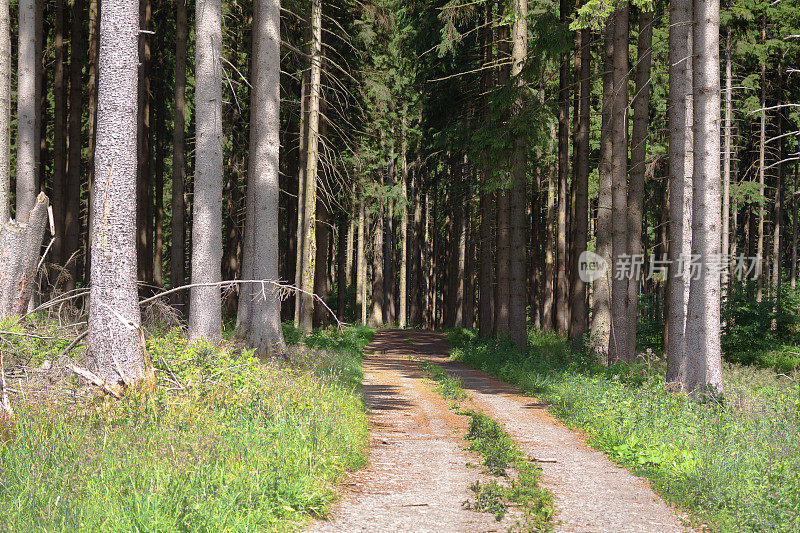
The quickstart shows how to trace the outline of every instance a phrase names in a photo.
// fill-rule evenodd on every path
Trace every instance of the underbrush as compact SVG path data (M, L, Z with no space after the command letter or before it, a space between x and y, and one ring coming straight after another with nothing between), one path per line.
M724 402L695 400L682 394L670 393L665 386L663 365L649 359L634 365L601 366L588 353L576 354L569 351L565 340L552 333L530 332L528 352L523 353L509 343L477 339L470 331L452 331L453 358L514 383L552 405L552 412L572 426L584 430L591 445L608 453L614 460L651 479L656 490L667 499L695 513L696 517L723 531L800 531L800 406L797 385L767 369L726 364L724 370L726 392Z
M291 348L287 362L263 362L227 343L220 348L199 345L187 347L184 335L177 329L147 341L161 387L153 394L131 392L121 400L97 399L84 404L64 403L57 397L15 402L9 442L0 443L0 530L27 531L252 531L297 529L308 517L324 515L335 496L333 485L344 472L364 465L368 423L361 399L361 350L372 334L368 329L317 332Z

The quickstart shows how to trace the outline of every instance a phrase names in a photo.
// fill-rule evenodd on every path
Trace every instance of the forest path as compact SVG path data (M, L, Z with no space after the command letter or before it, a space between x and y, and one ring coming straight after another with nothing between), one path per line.
M613 463L600 452L589 448L579 435L568 429L547 412L543 404L485 373L471 369L448 358L450 349L442 333L414 330L380 330L366 349L364 395L371 414L371 451L367 468L353 475L329 520L314 522L310 531L503 531L516 520L513 515L498 524L490 514L463 510L460 503L472 497L467 486L481 477L477 469L468 467L466 463L480 464L480 460L465 450L466 418L450 411L447 402L434 392L425 375L408 356L414 356L440 365L450 374L460 379L469 399L462 402L462 407L482 412L495 419L529 457L549 460L539 464L543 471L542 485L553 493L558 513L556 531L573 532L676 532L689 531L676 512L654 493L647 482Z

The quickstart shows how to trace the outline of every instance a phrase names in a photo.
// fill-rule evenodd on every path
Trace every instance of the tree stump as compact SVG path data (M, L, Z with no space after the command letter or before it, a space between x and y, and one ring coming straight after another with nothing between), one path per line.
M25 311L31 296L45 231L47 225L49 200L44 193L40 192L26 222L11 221L0 227L0 318L22 315Z

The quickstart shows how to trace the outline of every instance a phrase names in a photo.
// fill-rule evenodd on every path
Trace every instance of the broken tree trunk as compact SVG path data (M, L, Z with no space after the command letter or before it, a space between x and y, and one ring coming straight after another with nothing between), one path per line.
M33 208L30 212L26 222L11 221L3 225L0 231L0 318L24 314L29 302L39 260L42 242L47 224L49 200L44 193L40 193Z

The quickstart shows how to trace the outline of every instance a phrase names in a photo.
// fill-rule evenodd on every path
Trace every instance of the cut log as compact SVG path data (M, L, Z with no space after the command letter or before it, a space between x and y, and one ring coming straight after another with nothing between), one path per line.
M45 193L40 193L33 208L25 222L11 221L0 227L0 318L20 315L25 312L32 292L41 250L42 243L48 219L48 209L49 201Z

